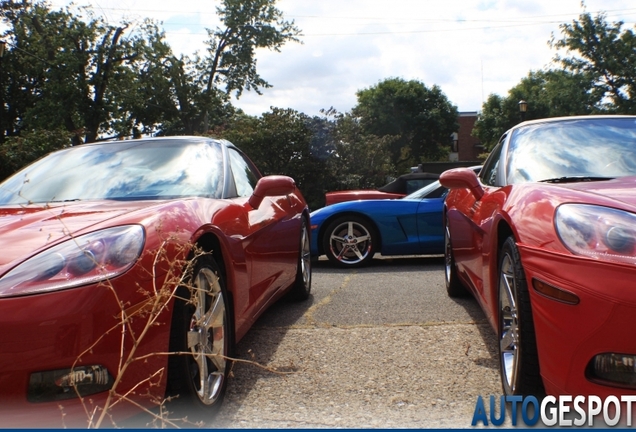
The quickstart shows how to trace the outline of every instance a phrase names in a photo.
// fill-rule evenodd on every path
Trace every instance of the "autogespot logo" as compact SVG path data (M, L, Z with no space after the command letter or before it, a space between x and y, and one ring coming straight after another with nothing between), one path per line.
M582 396L560 395L559 397L547 396L540 400L534 396L490 396L489 408L485 406L483 396L478 396L471 424L473 426L501 426L509 419L511 425L535 426L540 421L545 426L614 426L619 425L632 426L632 402L636 402L636 395L610 396L603 399L597 396Z

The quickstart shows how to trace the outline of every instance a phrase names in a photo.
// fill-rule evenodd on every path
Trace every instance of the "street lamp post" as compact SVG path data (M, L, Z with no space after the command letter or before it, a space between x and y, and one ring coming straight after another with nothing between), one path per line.
M518 103L519 107L520 117L522 122L525 120L528 104L525 100L520 100Z

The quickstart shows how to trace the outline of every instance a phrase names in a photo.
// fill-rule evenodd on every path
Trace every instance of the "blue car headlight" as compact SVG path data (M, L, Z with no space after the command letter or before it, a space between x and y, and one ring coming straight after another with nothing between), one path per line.
M623 263L636 264L636 215L625 211L600 206L583 204L564 204L557 208L555 219L556 230L563 244L574 254L596 259Z
M105 229L73 238L44 251L23 262L0 278L0 298L33 294L65 289L102 281L120 275L129 269L137 260L141 254L145 240L145 232L141 225L128 225Z

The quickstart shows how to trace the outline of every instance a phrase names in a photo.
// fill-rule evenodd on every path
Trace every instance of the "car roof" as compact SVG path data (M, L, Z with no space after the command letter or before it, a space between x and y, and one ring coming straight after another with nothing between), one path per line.
M393 181L377 189L380 191L392 193L401 193L402 190L404 190L404 183L409 180L430 179L434 180L439 178L439 174L424 172L417 172L413 173L403 174Z
M181 135L177 136L169 136L147 137L119 140L107 140L90 143L82 144L82 146L105 144L118 144L152 142L165 142L169 141L172 142L176 141L193 142L208 142L212 141L217 142L223 142L229 144L229 141L203 136L186 136Z
M632 119L636 120L636 115L618 115L608 114L602 115L589 115L567 116L556 117L537 119L529 120L519 123L510 129L516 129L520 127L534 124L549 123L553 123L565 121L580 120L608 119L610 118L621 119Z

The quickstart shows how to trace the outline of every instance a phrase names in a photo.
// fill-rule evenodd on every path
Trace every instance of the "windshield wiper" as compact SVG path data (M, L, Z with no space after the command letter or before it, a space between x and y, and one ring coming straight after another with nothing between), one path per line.
M552 178L541 180L539 182L554 183L560 183L581 182L604 181L614 179L614 177L585 176L565 176L563 177Z

